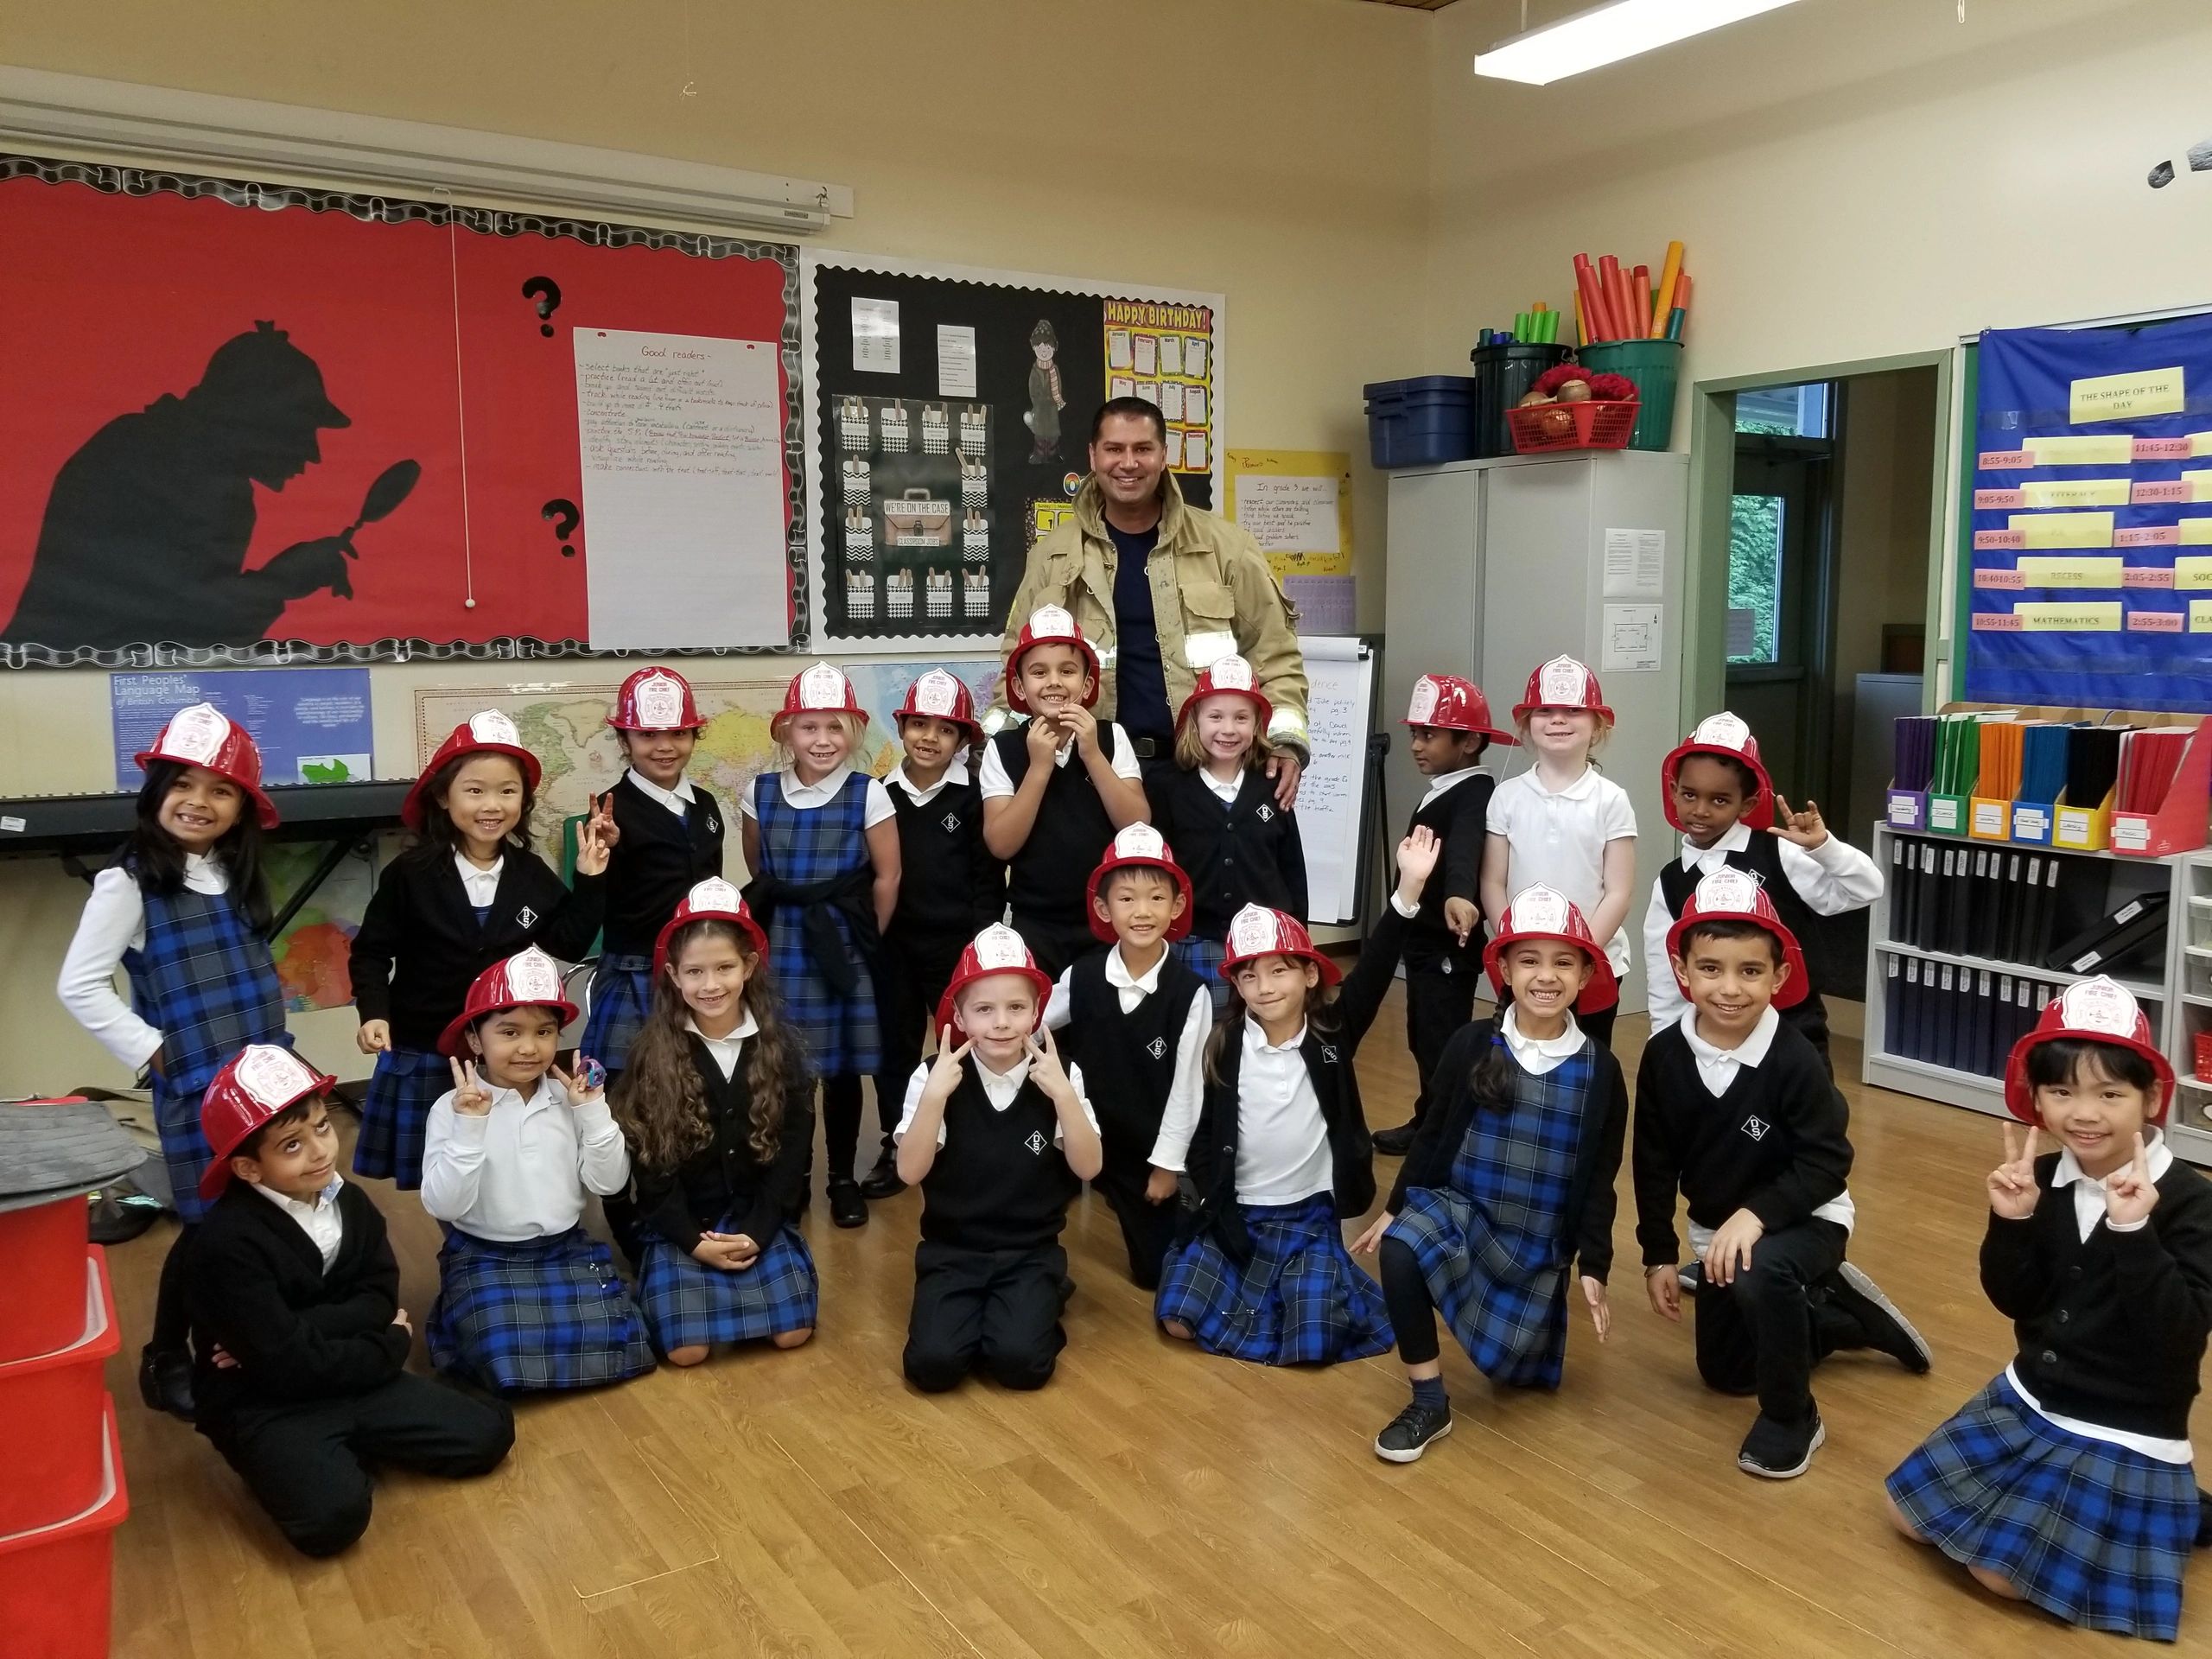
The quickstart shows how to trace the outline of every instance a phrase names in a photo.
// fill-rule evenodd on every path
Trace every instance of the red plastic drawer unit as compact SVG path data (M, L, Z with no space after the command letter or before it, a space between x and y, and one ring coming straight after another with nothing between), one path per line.
M6 1263L7 1291L0 1299L0 1364L53 1351L76 1340L84 1330L83 1259L88 1245L88 1205L81 1195L63 1200L0 1213L0 1262Z
M85 1510L101 1491L105 1363L119 1351L120 1338L103 1251L92 1247L79 1257L76 1327L69 1344L45 1355L0 1365L0 1537L48 1525ZM0 1635L0 1650L13 1652Z
M92 1432L98 1438L99 1477L91 1502L53 1525L0 1535L0 1641L10 1659L108 1659L111 1639L112 1535L129 1511L117 1421L111 1401Z

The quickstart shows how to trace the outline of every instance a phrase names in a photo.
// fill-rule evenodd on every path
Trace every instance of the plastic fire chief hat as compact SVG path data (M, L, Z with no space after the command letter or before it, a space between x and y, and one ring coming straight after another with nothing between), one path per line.
M770 950L766 936L751 913L738 889L721 878L709 878L693 886L656 938L652 960L652 976L657 982L668 964L669 947L675 932L690 922L711 918L730 922L749 937L758 957L765 962Z
M421 832L429 807L429 785L448 762L480 753L500 753L514 758L522 768L527 789L534 793L542 776L539 760L523 745L514 722L502 711L486 710L476 714L448 734L404 799L400 815L407 828Z
M1322 985L1332 986L1339 982L1342 975L1333 962L1313 945L1305 924L1287 913L1249 903L1233 917L1225 942L1225 955L1219 971L1227 979L1241 963L1263 956L1281 954L1309 962L1319 971Z
M568 1000L559 965L534 945L491 966L478 976L469 988L463 1011L447 1026L440 1039L439 1052L457 1058L468 1053L465 1033L477 1020L490 1014L519 1007L543 1007L555 1011L563 1027L577 1017L577 1007Z
M2007 1059L2005 1081L2005 1104L2015 1117L2032 1124L2040 1122L2028 1075L2028 1058L2037 1046L2060 1039L2088 1039L2132 1051L2149 1063L2158 1079L2159 1096L2152 1122L2164 1122L2177 1084L2172 1065L2153 1043L2152 1027L2131 994L2109 978L2101 976L2069 987L2047 1004L2035 1028L2014 1045Z
M1226 693L1240 695L1255 705L1257 731L1265 734L1273 718L1273 704L1258 688L1251 665L1246 658L1233 653L1222 658L1198 673L1193 690L1184 702L1176 718L1176 730L1179 734L1202 699L1213 695Z
M1086 893L1086 911L1093 935L1109 944L1117 938L1111 924L1099 914L1096 903L1106 878L1118 869L1145 867L1162 871L1171 878L1184 901L1185 910L1170 924L1165 937L1171 942L1186 937L1195 918L1192 884L1186 873L1177 864L1172 849L1154 827L1140 822L1117 831L1101 863L1090 874Z
M649 668L634 671L623 682L607 723L618 731L658 732L700 729L705 723L698 713L691 687L683 676L667 669Z
M200 702L180 710L165 723L150 748L135 754L134 760L143 771L155 760L200 766L235 784L251 798L261 828L275 828L280 820L276 807L262 788L262 760L251 736L208 702Z
M785 721L798 714L823 712L853 714L867 721L867 712L858 702L857 695L848 676L827 662L817 662L791 678L787 687L783 705L771 721L771 738L781 741Z
M932 669L912 683L894 714L894 722L911 717L938 719L960 727L969 742L980 741L984 733L975 715L973 697L967 685L954 675L942 669Z
M1033 1031L1042 1027L1052 981L1040 969L1018 932L1001 923L986 927L964 948L952 977L937 1009L936 1024L939 1032L955 1025L955 1011L961 993L970 982L1001 974L1017 974L1030 981L1037 996Z
M1100 688L1101 668L1099 659L1092 646L1085 640L1070 613L1059 607L1047 606L1034 609L1023 626L1006 665L1004 692L1009 706L1017 712L1027 715L1032 712L1023 694L1020 677L1021 659L1029 650L1041 644L1065 644L1076 649L1085 661L1090 680L1090 690L1082 702L1086 709L1096 703Z
M1470 681L1455 676L1425 674L1414 681L1407 716L1402 723L1409 727L1427 727L1473 734L1505 745L1519 746L1519 738L1495 728L1484 693Z
M1714 871L1702 879L1669 930L1665 944L1670 958L1681 957L1684 935L1700 920L1730 919L1751 921L1770 932L1780 941L1789 974L1772 997L1775 1007L1788 1008L1802 1001L1811 989L1807 967L1798 941L1783 921L1758 880L1745 872L1730 868Z
M1592 963L1593 971L1576 999L1574 1011L1586 1015L1617 1005L1619 998L1618 984L1605 950L1596 941L1581 911L1563 895L1551 887L1540 884L1523 889L1508 906L1497 934L1484 948L1484 967L1497 992L1504 992L1504 955L1515 942L1525 939L1555 940L1579 948Z
M1678 815L1675 797L1680 766L1686 759L1700 753L1726 756L1748 766L1756 780L1756 791L1739 821L1755 831L1771 828L1774 817L1774 792L1770 779L1760 760L1758 742L1743 720L1726 710L1701 721L1685 741L1662 760L1662 807L1669 823L1680 832L1684 827Z
M1529 675L1522 702L1514 708L1513 718L1519 722L1541 706L1589 709L1610 725L1615 722L1614 711L1605 703L1598 679L1585 664L1570 657L1560 656L1542 664Z
M201 1131L213 1155L198 1185L201 1198L212 1201L219 1196L232 1178L229 1158L251 1134L304 1097L334 1087L334 1079L316 1071L289 1047L266 1044L247 1045L217 1072L203 1095L200 1115Z

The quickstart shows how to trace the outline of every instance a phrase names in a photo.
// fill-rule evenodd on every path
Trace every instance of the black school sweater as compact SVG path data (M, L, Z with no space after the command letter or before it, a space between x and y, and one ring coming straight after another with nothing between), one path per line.
M1497 784L1486 772L1466 778L1414 813L1408 829L1429 828L1442 843L1437 868L1425 888L1418 912L1408 931L1404 955L1408 969L1428 968L1450 959L1458 971L1478 971L1484 939L1479 925L1470 934L1470 945L1463 947L1444 922L1446 900L1457 896L1479 906L1479 871L1487 836L1487 810Z
M704 1087L713 1138L672 1171L654 1171L635 1164L633 1200L639 1222L650 1224L665 1241L689 1254L708 1228L743 1234L765 1249L799 1192L812 1139L814 1081L798 1071L786 1083L778 1152L764 1163L750 1146L752 1097L747 1072L748 1054L742 1052L730 1078L725 1079L707 1046L694 1034L687 1039L693 1065ZM617 1089L633 1086L634 1071L619 1080Z
M1006 870L983 843L981 788L973 779L947 783L925 803L918 803L894 775L885 785L894 809L901 852L901 873L898 899L886 938L899 944L951 944L954 952L985 926L1001 919L1005 906Z
M1065 765L1050 762L1052 772L1027 840L1008 861L1007 897L1016 919L1027 917L1072 927L1084 925L1090 914L1086 896L1088 880L1114 837L1115 827L1079 753L1071 753ZM1013 787L1019 791L1031 765L1024 724L1002 730L992 739ZM1115 753L1114 724L1101 721L1096 730L1100 751L1110 762Z
M1050 1098L1028 1077L1004 1112L995 1109L982 1087L973 1056L962 1062L963 1077L946 1103L943 1120L945 1139L921 1185L924 1198L919 1235L926 1242L974 1250L1034 1249L1051 1245L1064 1229L1066 1209L1081 1188L1055 1139L1058 1115Z
M2080 1236L2071 1186L2052 1186L2058 1154L2037 1160L2035 1178L2043 1191L2034 1213L2022 1221L1990 1216L1980 1253L1981 1282L1992 1303L2014 1322L2018 1346L2014 1373L2045 1410L2116 1429L2161 1438L2185 1439L2212 1318L2212 1183L2177 1158L2158 1182L2158 1201L2141 1229L2115 1234L2100 1219L2085 1241Z
M1387 902L1381 918L1363 944L1357 963L1340 984L1325 1022L1309 1020L1301 1051L1324 1119L1332 1158L1332 1195L1339 1217L1357 1217L1371 1205L1376 1193L1372 1145L1352 1061L1393 981L1409 922ZM1239 1078L1243 1036L1249 1016L1241 1012L1225 1026L1185 1162L1199 1194L1199 1207L1190 1215L1186 1233L1210 1229L1225 1252L1239 1262L1249 1259L1253 1246L1236 1192L1236 1170L1241 1129Z
M1701 1079L1682 1027L1694 1014L1650 1039L1643 1052L1637 1088L1632 1163L1638 1218L1637 1232L1646 1268L1677 1262L1674 1214L1678 1186L1693 1223L1717 1230L1738 1209L1751 1209L1770 1233L1802 1222L1844 1191L1854 1154L1847 1136L1848 1109L1808 1039L1786 1024L1778 1025L1765 1059L1757 1066L1740 1066L1724 1096L1713 1096Z
M1277 804L1274 782L1261 769L1244 772L1236 801L1225 805L1209 786L1201 770L1177 771L1163 781L1147 785L1154 821L1193 885L1194 937L1219 943L1237 911L1249 903L1281 911L1304 920L1308 913L1308 883L1304 853L1295 816Z
M327 1272L317 1247L297 1221L249 1185L234 1179L208 1211L194 1238L185 1270L196 1365L194 1385L199 1429L219 1440L239 1413L309 1403L368 1392L401 1372L411 1343L408 1331L393 1324L400 1277L382 1217L363 1189L346 1181L337 1198L344 1228L339 1252ZM211 1355L218 1344L239 1363L235 1369L218 1369Z
M380 878L350 949L349 967L359 1018L389 1020L395 1047L434 1052L444 1028L464 1007L468 988L486 968L533 944L569 963L586 957L602 924L606 877L578 875L573 893L534 851L507 848L490 915L480 926L451 854L416 848L392 860Z
M608 795L620 839L611 854L605 878L604 954L651 957L659 932L693 885L722 874L726 817L722 805L694 782L695 798L682 819L640 790L626 771Z
M1196 998L1205 990L1198 975L1172 955L1162 961L1154 990L1126 1014L1122 1008L1120 990L1106 979L1106 964L1117 945L1080 957L1069 970L1070 1023L1063 1039L1063 1058L1082 1069L1085 1093L1096 1114L1108 1160L1123 1164L1146 1162L1157 1138L1175 1072L1179 1047Z
M1586 1103L1566 1214L1580 1274L1606 1281L1613 1255L1612 1231L1617 1209L1616 1179L1623 1155L1629 1111L1628 1096L1618 1061L1608 1048L1597 1046L1591 1099ZM1445 1087L1442 1099L1424 1117L1384 1208L1395 1213L1402 1209L1408 1187L1441 1188L1451 1185L1452 1166L1479 1109L1470 1084L1473 1069L1497 1034L1497 1020L1486 1019L1464 1027L1450 1040L1439 1060L1436 1075Z

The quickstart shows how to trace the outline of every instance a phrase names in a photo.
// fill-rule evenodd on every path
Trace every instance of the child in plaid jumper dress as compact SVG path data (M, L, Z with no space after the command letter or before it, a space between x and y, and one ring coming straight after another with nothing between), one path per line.
M2012 1363L1888 1476L1885 1503L1891 1522L1909 1539L1934 1545L1996 1595L2030 1602L2075 1625L2171 1642L2177 1638L2185 1568L2202 1523L2188 1426L2212 1319L2212 1183L2173 1157L2160 1130L2175 1088L2174 1073L2131 995L2107 978L2069 987L2012 1052L2005 1082L2007 1109L2031 1125L2025 1136L2006 1125L2004 1160L1986 1179L1991 1213L1980 1254L1981 1284L1993 1305L2014 1321L2018 1346ZM2059 1150L2037 1158L2038 1132L2050 1134Z
M863 1083L880 1065L880 1039L874 976L880 939L897 906L901 862L895 810L882 783L854 767L868 722L845 675L830 664L818 663L793 678L770 729L785 764L752 780L743 801L742 835L751 909L766 930L771 968L808 1074L822 1082L828 1195L833 1223L842 1228L865 1225L868 1211L855 1174Z
M1617 1001L1618 987L1580 912L1555 891L1539 886L1516 896L1484 957L1495 983L1512 997L1499 1016L1465 1027L1446 1047L1436 1072L1437 1109L1426 1116L1388 1204L1354 1249L1380 1251L1381 1275L1414 1398L1374 1442L1379 1458L1411 1463L1452 1426L1440 1369L1437 1314L1484 1375L1507 1385L1556 1389L1561 1377L1566 1336L1568 1263L1579 1258L1580 1287L1601 1342L1611 1326L1605 1282L1629 1103L1618 1061L1578 1027L1574 1011Z
M270 916L259 859L260 833L277 822L275 808L260 788L260 757L250 736L207 703L181 710L137 760L147 775L137 806L137 826L115 866L99 873L62 969L58 988L64 1007L126 1067L147 1071L162 1154L181 1228L162 1270L151 1338L142 1355L140 1387L147 1405L191 1421L193 1408L185 1270L188 1245L207 1208L199 1186L212 1157L199 1122L202 1092L226 1061L248 1043L289 1045L283 994L264 935ZM132 1000L127 1007L112 986L118 965L128 970Z
M766 975L767 941L734 887L713 878L696 885L662 930L653 954L653 1006L617 1090L616 1115L632 1148L634 1203L641 1230L640 1296L657 1348L674 1365L699 1363L715 1344L765 1339L785 1350L806 1342L816 1325L819 1284L807 1245L785 1217L799 1190L812 1131L812 1081L798 1063Z

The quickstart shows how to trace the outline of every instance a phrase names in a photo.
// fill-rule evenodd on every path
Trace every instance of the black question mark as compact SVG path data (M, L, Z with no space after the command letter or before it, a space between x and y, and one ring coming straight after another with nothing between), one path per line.
M550 339L556 332L549 321L552 313L561 304L562 296L558 285L550 277L537 276L529 279L522 285L521 292L524 298L535 300L537 311L541 321L541 334Z
M561 551L563 556L574 556L575 550L569 540L582 522L581 511L573 501L561 497L544 502L540 517L555 524L556 536L562 542Z

